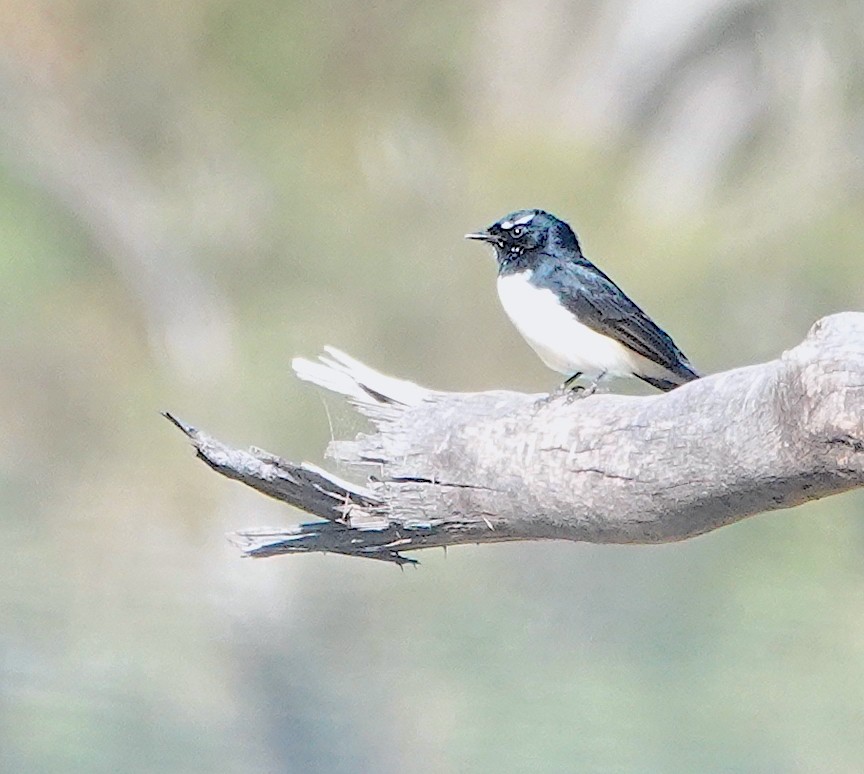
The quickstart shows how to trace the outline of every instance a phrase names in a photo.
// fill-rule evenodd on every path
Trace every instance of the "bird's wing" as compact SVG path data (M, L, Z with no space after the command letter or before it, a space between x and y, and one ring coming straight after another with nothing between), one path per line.
M687 380L697 376L686 358L667 334L663 331L601 271L591 264L569 263L559 265L550 277L561 297L563 305L578 317L579 321L597 332L615 339L640 355Z

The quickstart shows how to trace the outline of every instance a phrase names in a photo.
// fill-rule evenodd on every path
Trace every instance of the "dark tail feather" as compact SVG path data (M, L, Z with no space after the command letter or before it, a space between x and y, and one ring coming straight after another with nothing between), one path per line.
M637 374L638 378L662 391L667 392L680 385L679 384L671 381L644 376Z
M662 391L667 392L687 382L700 378L700 375L688 367L682 367L677 375L680 380L674 381L650 377L636 374L637 377L649 384Z

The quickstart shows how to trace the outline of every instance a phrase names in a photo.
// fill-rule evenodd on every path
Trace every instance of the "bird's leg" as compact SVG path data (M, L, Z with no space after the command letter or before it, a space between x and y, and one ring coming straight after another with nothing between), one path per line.
M578 380L584 376L583 372L576 372L564 381L560 387L549 395L548 400L553 400L561 397L565 398L568 402L585 397L593 392L593 387L587 392L585 386L578 384Z
M597 390L601 382L607 376L607 371L604 370L597 375L591 382L591 383L584 387L582 392L581 397L587 397L594 394Z
M583 376L583 372L577 372L573 374L573 375L566 379L560 388L562 392L568 392L566 391L581 389L581 387L575 383Z
M575 384L576 380L584 374L578 373L566 380L560 389L565 395L568 401L587 398L595 393L600 383L606 375L606 370L600 373L586 385L581 385Z

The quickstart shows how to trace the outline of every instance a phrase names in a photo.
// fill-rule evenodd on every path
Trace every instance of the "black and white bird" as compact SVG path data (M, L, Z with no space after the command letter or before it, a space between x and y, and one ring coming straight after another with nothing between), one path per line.
M509 214L482 232L466 234L466 238L485 241L493 245L498 265L498 294L505 311L518 330L548 367L567 376L564 389L578 389L578 380L585 379L584 394L591 394L602 381L612 378L636 377L665 392L699 377L679 348L614 282L583 255L576 235L569 225L544 210L528 209Z

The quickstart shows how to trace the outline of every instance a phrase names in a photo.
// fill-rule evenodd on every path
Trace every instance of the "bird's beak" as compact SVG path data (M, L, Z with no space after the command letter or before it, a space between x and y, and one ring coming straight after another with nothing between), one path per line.
M498 241L498 238L488 232L484 231L482 232L468 233L464 235L466 239L478 240L493 243Z

